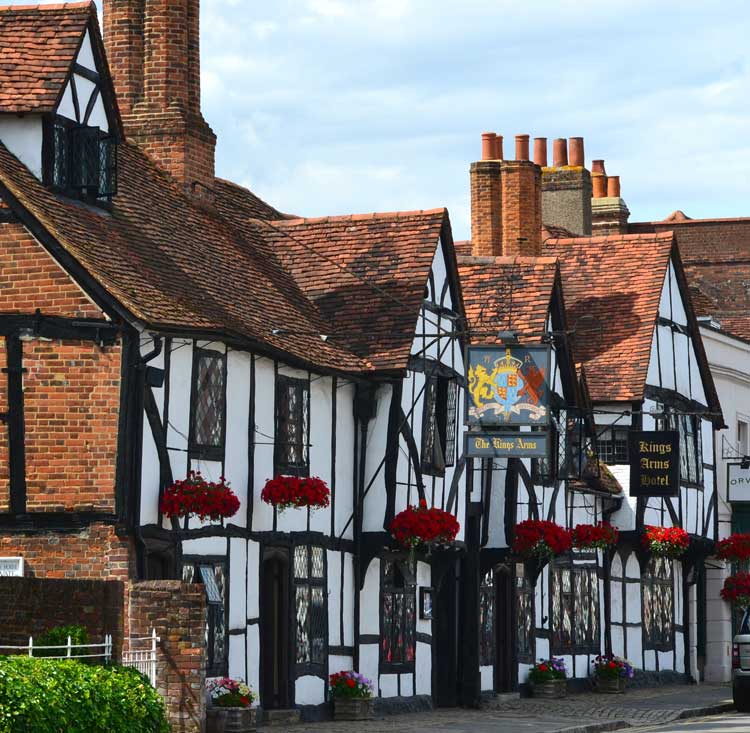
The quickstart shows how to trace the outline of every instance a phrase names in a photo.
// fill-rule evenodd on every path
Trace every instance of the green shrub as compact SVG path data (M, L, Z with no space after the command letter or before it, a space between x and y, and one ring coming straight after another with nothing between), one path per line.
M70 636L72 645L89 644L89 636L87 630L83 626L75 625L53 627L34 639L34 646L66 646L68 638ZM65 656L67 650L63 649L50 649L34 651L34 656L41 657L48 657ZM90 650L84 649L72 649L71 656L78 656L88 654Z
M88 665L74 660L52 660L18 656L14 657L0 657L0 733L125 733L168 733L169 727L166 721L163 701L144 676L129 667Z

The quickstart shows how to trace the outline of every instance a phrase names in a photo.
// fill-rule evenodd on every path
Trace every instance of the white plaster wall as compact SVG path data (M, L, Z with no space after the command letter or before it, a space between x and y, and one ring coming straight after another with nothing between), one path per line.
M484 692L490 692L494 691L494 680L493 676L494 672L494 667L490 665L484 665L480 667L481 690Z
M227 537L203 537L195 539L185 540L182 543L182 550L184 555L202 556L222 556L227 554ZM230 594L235 591L232 587ZM244 586L244 577L242 585Z
M140 518L141 524L156 524L158 520L158 497L160 478L160 468L156 446L151 429L144 411L143 420L143 435L141 465L141 497ZM163 420L164 388L152 388L152 389L160 416ZM154 344L151 338L141 338L140 347L141 355L145 355L153 349ZM160 369L164 369L164 353L163 351L149 362L150 366Z
M244 635L230 635L228 638L228 676L235 679L239 678L244 680L246 672L245 659L246 648ZM257 692L257 688L253 691Z
M431 647L427 644L418 641L416 645L415 673L416 675L416 695L423 695L431 694L431 676L432 672L431 657Z
M247 631L247 682L252 688L257 695L260 688L260 672L259 665L260 655L259 624L249 625Z
M328 613L329 645L335 646L342 645L340 622L341 604L341 598L340 594L341 586L341 553L328 550L327 555L328 585ZM345 617L345 626L349 621Z
M379 678L379 696L385 698L398 696L398 674L381 674Z
M383 468L381 463L387 449L387 439L388 417L393 391L390 385L385 385L377 391L377 409L375 419L369 423L365 477L365 488L372 483L364 502L363 531L383 531L383 521L386 505L386 499Z
M228 522L243 527L247 525L248 498L248 463L250 392L251 372L251 355L245 352L230 350L227 355L227 391L226 414L225 467L226 476L231 488L240 500L240 509Z
M329 655L328 659L329 665L329 674L333 674L342 671L352 670L353 666L353 656Z
M86 30L85 35L78 53L77 59L76 60L78 64L92 71L98 71L94 58L90 34L89 30Z
M380 559L376 558L371 561L366 571L364 584L361 596L360 607L360 634L372 634L379 635L380 631L379 621L380 597L379 591L380 581Z
M273 468L275 424L274 402L275 394L275 378L273 361L265 357L256 357L255 364L255 462L254 490L253 495L253 528L257 530L265 530L273 526L273 510L271 506L261 501L261 492L267 480L273 477Z
M169 423L167 427L167 444L174 479L186 478L188 469L188 456L187 452L189 429L189 418L191 382L193 351L192 341L186 340L174 339L171 344L170 371Z
M232 538L228 540L230 544L229 561L229 579L230 583L229 602L229 625L228 630L246 629L247 613L246 570L247 566L246 541L241 538ZM249 573L247 579L250 580Z
M355 594L354 581L354 561L352 553L343 553L344 573L344 620L345 618L343 646L354 646L354 623L348 623L349 618L353 621L355 616L354 611L354 598Z
M247 597L247 619L255 619L259 618L259 604L260 544L255 541L251 540L247 542L247 562L248 574Z
M340 379L337 391L336 474L337 478L335 504L335 529L336 535L349 539L353 538L353 522L348 521L352 515L354 507L354 491L353 486L354 464L354 437L355 425L353 413L354 384Z
M10 152L22 162L37 179L42 180L42 146L43 138L42 117L38 115L26 115L22 116L0 115L0 140Z

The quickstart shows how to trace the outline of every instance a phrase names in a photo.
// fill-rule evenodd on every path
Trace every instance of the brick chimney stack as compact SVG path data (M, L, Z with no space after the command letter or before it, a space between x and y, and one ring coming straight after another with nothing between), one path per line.
M104 36L107 53L127 136L136 143L190 192L203 197L209 195L214 184L216 136L202 116L200 105L200 57L199 24L200 0L104 0Z
M470 170L472 241L472 253L477 256L510 256L519 255L538 256L541 251L541 168L529 160L529 135L516 135L515 148L517 160L511 161L502 160L502 138L492 133L484 133L482 137L483 160L473 163Z
M553 166L544 167L542 173L542 213L544 224L563 227L577 235L590 236L592 229L592 218L591 209L592 185L591 176L585 167L584 140L580 137L573 137L568 140L561 138L555 139L553 145Z

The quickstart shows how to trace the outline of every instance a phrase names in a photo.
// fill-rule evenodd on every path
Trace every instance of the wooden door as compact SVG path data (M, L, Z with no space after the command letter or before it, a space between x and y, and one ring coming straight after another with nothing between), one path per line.
M435 682L434 703L440 707L455 707L458 703L458 594L456 566L455 560L445 571L436 592L433 627L433 641L434 649L433 662L435 670Z
M514 576L509 566L500 565L495 573L496 601L496 643L495 690L499 693L514 691L517 685L516 628L514 594Z
M289 555L285 549L273 548L265 551L261 572L260 625L261 678L260 682L261 704L264 709L288 709L292 703L290 672L290 640Z

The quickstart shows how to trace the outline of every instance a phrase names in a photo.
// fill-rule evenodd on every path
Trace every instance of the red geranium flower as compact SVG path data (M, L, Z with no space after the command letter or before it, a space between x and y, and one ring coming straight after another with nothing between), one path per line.
M574 546L580 549L594 548L603 549L616 545L619 537L619 531L607 522L601 522L595 525L589 524L578 524L573 531L573 542Z
M718 543L716 555L721 559L738 562L747 561L750 557L750 534L742 533L736 533Z
M421 544L444 543L450 543L454 541L460 529L460 526L454 515L441 509L434 507L428 509L426 501L421 499L418 507L411 506L394 517L390 527L391 534L398 543L407 548L415 547Z
M664 527L647 525L643 537L643 545L655 555L665 556L673 558L678 557L686 551L690 542L688 533L683 529L679 527Z
M746 572L739 572L730 576L725 579L723 588L720 592L722 599L739 607L744 608L750 606L750 575Z
M209 518L213 520L232 517L239 509L241 503L222 476L218 482L205 481L200 472L190 471L186 479L176 481L169 487L165 489L160 505L161 512L169 518L178 517L197 516L202 520Z
M309 507L313 509L322 508L329 506L330 490L324 481L317 477L299 477L278 475L267 481L261 493L261 500L274 506L281 511L291 507L296 508Z
M522 557L529 558L534 556L545 557L563 554L572 548L572 532L550 521L529 519L516 525L512 547L514 552Z

